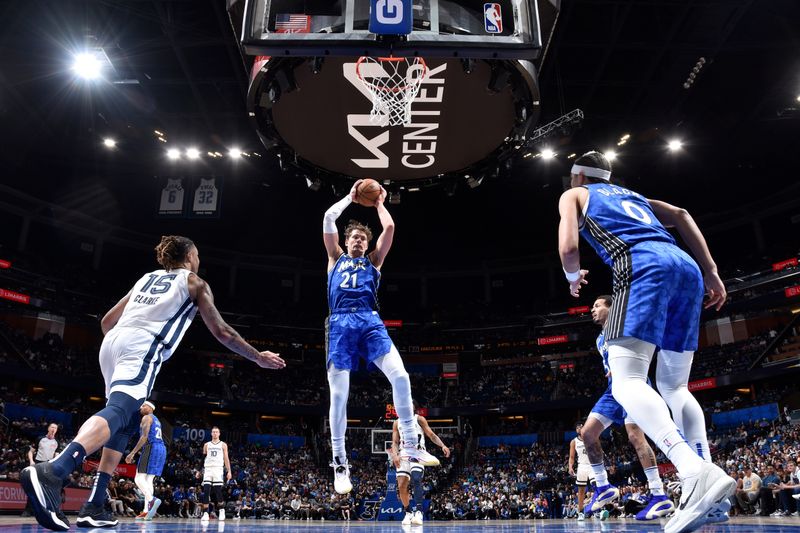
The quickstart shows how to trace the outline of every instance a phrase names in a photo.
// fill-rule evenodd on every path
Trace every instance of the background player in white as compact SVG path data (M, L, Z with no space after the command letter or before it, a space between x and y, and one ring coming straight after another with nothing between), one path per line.
M392 444L389 453L396 470L398 495L404 507L405 515L401 525L423 525L423 514L422 510L423 496L422 481L424 474L424 465L414 460L400 456L401 440L398 420L394 420L393 425ZM414 426L416 437L415 444L421 449L426 450L426 437L436 445L440 447L445 457L450 457L450 450L432 429L424 416L418 414L418 404L414 400ZM412 490L413 485L413 505L411 504Z
M579 422L575 427L577 435L570 443L568 470L569 475L576 476L576 485L578 488L578 520L584 520L584 503L587 485L594 481L589 459L581 435L583 424ZM574 469L577 458L577 471Z
M380 270L393 242L395 224L384 204L387 191L383 190L374 203L383 229L372 252L367 253L372 231L365 225L352 220L345 230L346 254L340 245L336 221L343 211L356 199L357 189L362 180L357 180L349 193L326 211L323 222L323 239L327 254L329 316L326 322L326 363L330 394L329 416L334 474L334 489L341 495L351 491L350 471L345 445L350 372L358 369L361 358L379 368L390 382L404 444L400 455L414 458L426 466L439 465L438 459L424 450L418 450L414 444L413 410L410 380L399 353L390 338L378 313L377 293L381 275Z
M227 444L220 440L220 429L215 426L211 430L211 441L204 444L202 453L205 455L202 486L203 486L202 504L203 512L201 521L209 521L209 515L208 511L210 498L214 500L217 516L220 521L225 521L225 502L223 496L223 465L227 473L225 477L227 481L231 480L232 474Z
M608 381L608 388L596 403L583 426L581 433L595 481L596 487L592 499L583 512L586 516L601 509L619 497L619 490L608 482L600 436L605 429L614 424L624 425L630 443L635 449L648 481L650 496L645 506L636 516L636 520L652 520L669 515L674 509L674 504L665 494L658 468L656 457L643 432L613 397L612 392L612 378L608 364L608 347L602 331L596 341L598 351L601 356ZM605 326L613 300L613 296L605 295L597 298L593 304L591 313L594 322L602 327Z
M724 521L736 483L721 469L712 463L709 452L703 411L687 387L694 352L697 348L704 287L708 288L709 298L705 306L720 309L726 298L726 291L701 232L686 210L661 202L647 199L634 191L611 184L611 165L599 152L590 152L577 159L571 170L571 188L560 197L559 253L571 295L578 297L588 271L580 269L579 234L587 241L614 273L614 305L605 329L609 350L609 364L613 377L612 395L677 468L683 484L680 505L666 527L668 533L693 531L709 521ZM656 347L660 348L656 376L657 386L661 396L645 382ZM702 266L705 276L692 258L678 246L666 227L675 227Z
M20 477L23 488L32 502L38 523L51 530L62 531L69 529L69 522L61 510L63 480L80 467L87 455L103 448L97 475L88 501L83 505L77 520L79 527L113 527L118 523L104 508L107 485L115 468L119 463L130 436L139 429L139 409L151 392L162 363L171 356L198 310L211 333L226 347L264 368L284 368L286 363L276 354L268 351L260 352L247 343L221 316L214 304L214 297L208 284L197 275L200 262L198 249L190 239L179 236L164 236L156 249L156 259L163 268L144 275L124 297L102 318L101 325L104 337L100 350L100 366L105 381L107 401L106 407L91 417L81 426L76 437L55 460L23 469Z

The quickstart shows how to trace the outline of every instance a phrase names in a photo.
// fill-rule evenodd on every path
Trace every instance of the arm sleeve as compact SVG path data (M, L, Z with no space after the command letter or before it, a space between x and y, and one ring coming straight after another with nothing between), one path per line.
M351 204L352 200L349 195L340 200L329 208L324 215L323 224L323 232L327 234L339 233L335 222L347 206Z

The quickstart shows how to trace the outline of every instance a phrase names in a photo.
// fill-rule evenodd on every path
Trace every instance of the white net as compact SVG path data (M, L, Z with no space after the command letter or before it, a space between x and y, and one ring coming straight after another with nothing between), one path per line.
M411 106L419 90L428 69L424 59L418 57L408 58L401 58L385 57L381 58L361 57L358 61L356 67L356 73L372 97L373 106L370 115L370 121L383 126L392 126L405 125L411 123Z

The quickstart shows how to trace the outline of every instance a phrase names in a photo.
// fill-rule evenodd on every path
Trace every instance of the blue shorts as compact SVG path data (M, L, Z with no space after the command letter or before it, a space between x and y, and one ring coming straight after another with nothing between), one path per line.
M158 476L161 476L166 459L166 447L162 444L146 444L143 449L137 465L137 472Z
M605 329L607 341L622 337L631 337L651 343L664 350L677 351L693 351L697 349L704 288L703 277L695 261L681 249L669 243L657 242L643 242L635 245L614 263L614 301Z
M597 418L607 427L604 418L616 425L623 426L627 417L627 413L619 403L614 398L611 391L611 385L610 382L608 388L595 404L590 413L600 414L602 418Z
M372 363L377 359L389 353L392 347L392 342L382 320L376 311L367 310L347 313L332 313L326 320L326 367L332 363L335 368L342 370L357 370L359 366L359 360L363 358L368 363Z
M602 416L597 418L607 427L612 424L623 426L627 423L634 423L636 422L628 419L627 413L617 400L613 397L611 380L609 380L608 387L604 393L598 400L589 413L595 413ZM647 384L652 387L650 379L648 377ZM611 424L606 424L607 420Z

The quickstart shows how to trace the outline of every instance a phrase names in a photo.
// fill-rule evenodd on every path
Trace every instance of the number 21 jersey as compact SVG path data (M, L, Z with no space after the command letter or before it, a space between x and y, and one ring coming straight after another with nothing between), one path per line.
M378 310L377 294L380 278L380 272L370 261L366 256L354 258L342 253L328 276L328 301L331 312L342 311L349 311L353 309L362 310Z

